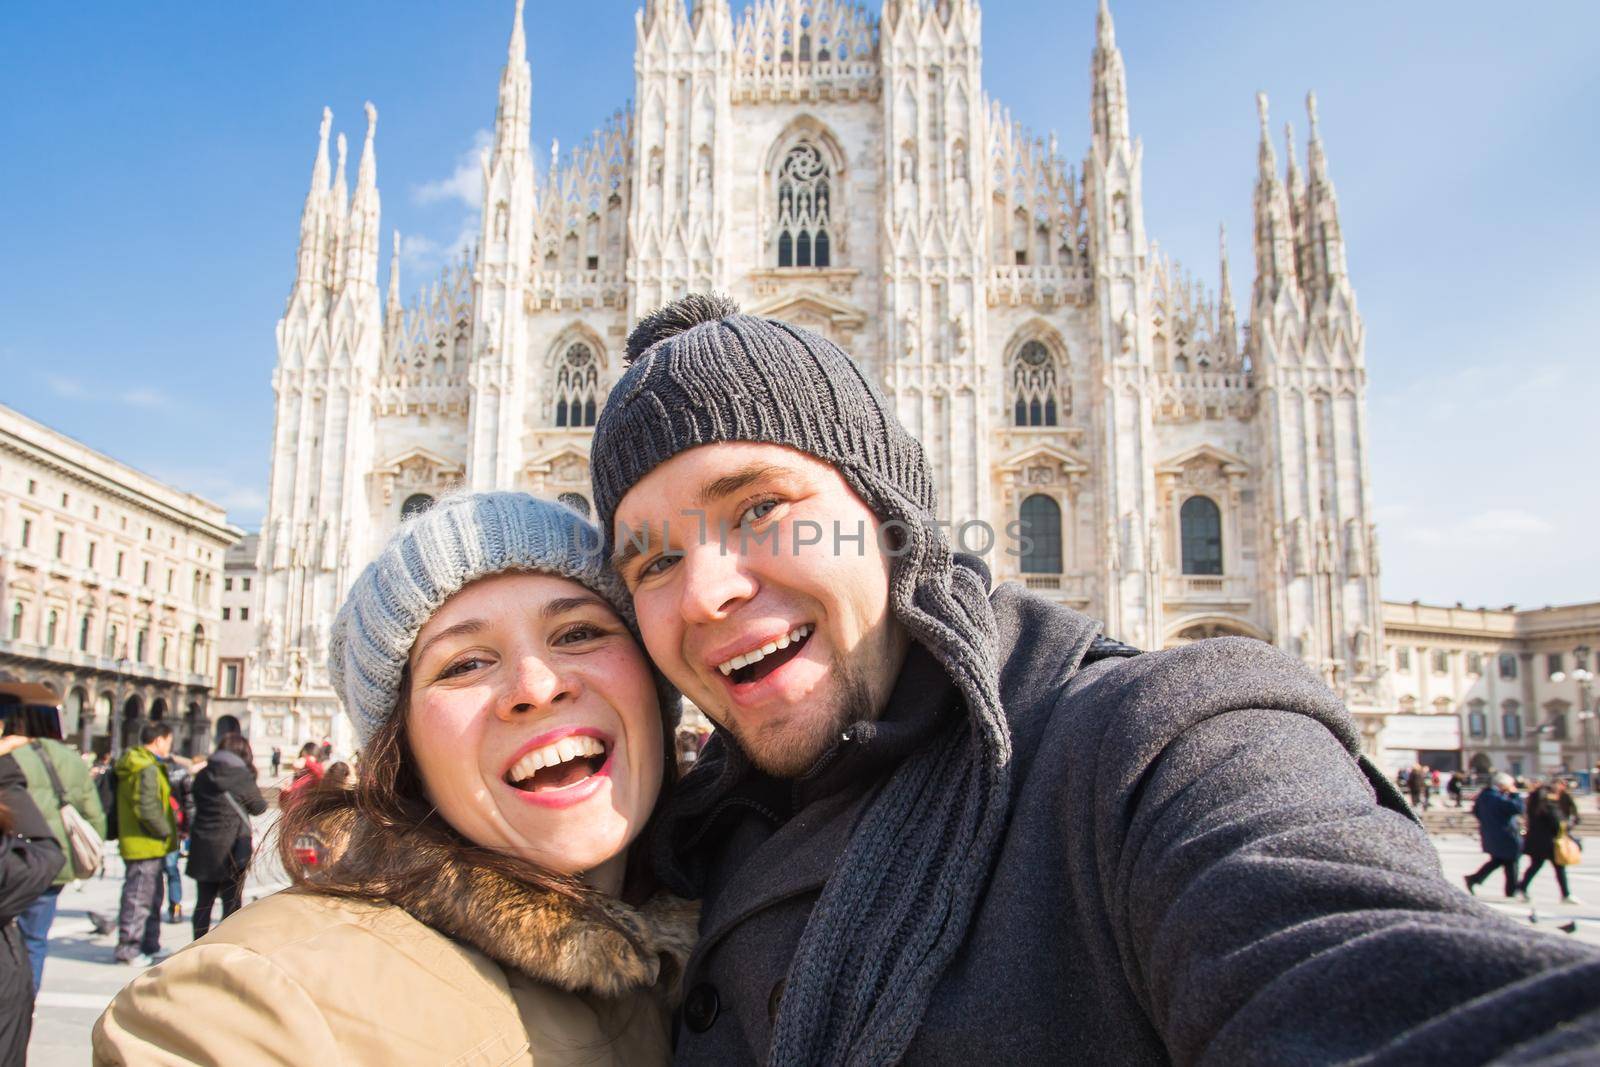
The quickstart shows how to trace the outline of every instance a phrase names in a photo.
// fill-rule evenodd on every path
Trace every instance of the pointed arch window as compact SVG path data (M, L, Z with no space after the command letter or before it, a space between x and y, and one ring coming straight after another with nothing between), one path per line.
M1055 427L1063 415L1070 413L1070 394L1062 390L1062 375L1055 355L1044 342L1034 339L1021 344L1012 361L1010 380L1014 425L1021 427Z
M1024 499L1020 509L1021 530L1027 539L1021 561L1021 571L1026 574L1060 574L1062 570L1063 551L1061 508L1051 496L1036 494Z
M424 493L418 493L408 496L402 505L400 517L404 520L428 510L435 501L431 495Z
M579 341L571 344L564 353L556 369L553 393L555 398L554 418L556 427L593 427L597 417L599 381L598 372L599 362L592 348L585 342Z
M778 267L829 267L831 263L831 177L828 165L820 149L810 141L802 141L789 150L780 166L777 178L777 218L776 229L777 263Z
M1193 496L1184 502L1180 511L1180 519L1182 546L1182 570L1185 575L1222 575L1223 569L1220 511L1214 501L1204 496Z

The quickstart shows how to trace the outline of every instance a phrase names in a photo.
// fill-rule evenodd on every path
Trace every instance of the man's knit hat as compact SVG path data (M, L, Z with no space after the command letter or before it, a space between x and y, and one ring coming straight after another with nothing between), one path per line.
M774 1063L890 1062L899 1059L922 1017L932 986L962 942L975 904L992 867L1010 804L1010 736L999 701L995 621L981 569L952 555L936 524L932 478L922 448L897 420L883 396L845 352L817 334L784 322L747 316L724 296L691 295L644 318L628 340L629 367L609 397L596 428L591 457L596 504L608 550L614 545L616 508L629 490L656 467L687 449L716 443L759 442L790 446L831 464L895 538L888 594L894 616L940 663L963 695L968 720L898 766L873 801L812 913L790 969L773 1037ZM742 754L727 739L721 782L749 772ZM712 791L685 782L684 807Z
M540 572L571 579L603 597L633 629L631 600L601 553L599 531L569 508L514 491L452 494L402 524L377 558L356 579L333 624L329 649L331 685L341 698L363 747L397 706L403 673L420 628L452 595L474 580L506 572Z

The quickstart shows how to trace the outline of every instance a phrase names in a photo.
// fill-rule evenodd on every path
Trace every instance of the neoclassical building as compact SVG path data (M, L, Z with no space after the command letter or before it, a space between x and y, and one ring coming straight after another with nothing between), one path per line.
M115 751L136 740L139 727L147 721L166 721L175 728L179 753L209 753L213 730L211 711L224 554L244 533L227 522L222 507L158 481L6 407L0 408L0 680L42 684L61 702L63 734L84 751Z
M649 0L636 15L634 107L610 116L585 143L535 156L528 134L534 107L560 105L533 91L519 0L499 86L493 141L483 158L481 228L476 248L408 304L401 299L397 237L386 284L381 281L375 109L369 104L352 192L341 133L330 165L331 117L325 110L301 224L295 279L277 332L276 417L268 508L260 543L256 642L248 695L258 734L287 745L343 730L326 674L327 629L346 588L404 514L454 486L513 487L587 506L591 428L616 378L628 329L643 313L692 289L725 290L752 312L797 322L836 339L879 384L930 454L944 519L973 531L1026 525L1027 542L1001 537L989 554L994 571L1104 620L1110 633L1148 648L1226 633L1272 640L1323 674L1376 733L1383 704L1383 627L1368 475L1364 343L1313 97L1303 167L1288 132L1282 162L1260 98L1252 279L1236 300L1224 237L1215 294L1158 251L1144 223L1140 142L1132 136L1123 62L1105 4L1085 34L1092 136L1078 161L1020 127L984 89L981 14L977 0L883 0L876 13L843 0L756 0L736 18L725 0Z

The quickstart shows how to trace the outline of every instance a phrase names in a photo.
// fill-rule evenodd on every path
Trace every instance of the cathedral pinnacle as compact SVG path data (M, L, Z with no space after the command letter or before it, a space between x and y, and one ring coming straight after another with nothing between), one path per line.
M1123 61L1115 42L1114 29L1106 0L1101 0L1097 16L1097 41L1092 60L1091 111L1091 127L1095 143L1107 147L1116 144L1127 144L1129 137L1126 79Z
M1306 104L1310 129L1308 159L1312 181L1317 182L1325 182L1327 178L1326 171L1326 160L1320 135L1316 93L1310 90L1306 98Z
M346 176L347 142L344 134L340 133L336 138L337 154L337 162L334 181L332 189L335 210L341 213L346 209L348 198L348 187Z
M531 103L531 74L527 58L523 16L524 0L517 0L512 30L508 46L508 58L500 82L493 159L496 164L509 156L527 156Z
M1115 48L1114 27L1107 0L1100 0L1098 7L1096 23L1097 35L1097 42L1100 48L1109 50Z
M329 179L329 165L328 146L332 117L331 108L324 106L319 131L319 142L314 164L310 196L320 196L326 192Z
M357 187L359 196L360 191L374 188L376 183L374 142L377 119L377 109L369 100L364 107L368 122L363 149L358 171Z
M1259 178L1264 180L1275 171L1276 165L1275 154L1271 139L1268 97L1264 91L1259 91L1256 98L1260 125Z

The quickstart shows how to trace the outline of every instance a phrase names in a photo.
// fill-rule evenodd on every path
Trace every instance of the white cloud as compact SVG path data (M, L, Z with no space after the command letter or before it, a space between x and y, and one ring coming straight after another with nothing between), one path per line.
M453 200L475 210L481 208L483 187L481 154L492 142L492 133L484 128L474 133L471 147L459 156L452 172L449 176L414 187L412 194L414 202L424 205Z
M1548 534L1555 530L1554 524L1539 516L1518 509L1494 509L1472 516L1463 525L1463 529L1471 533L1488 536L1518 536Z
M87 391L81 382L76 379L57 375L48 375L46 379L46 384L53 393L60 397L70 399L79 399L87 396Z
M157 409L170 407L172 402L169 396L161 390L149 387L137 387L126 391L121 396L121 401L129 406L148 409Z

